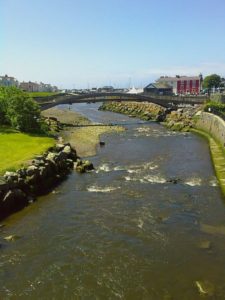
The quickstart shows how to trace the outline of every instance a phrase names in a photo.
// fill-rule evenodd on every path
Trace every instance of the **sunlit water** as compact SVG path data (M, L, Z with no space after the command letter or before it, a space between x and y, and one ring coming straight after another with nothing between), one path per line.
M107 145L98 149L98 154L91 159L95 166L95 171L85 174L72 173L66 180L49 195L42 197L35 203L5 221L6 226L0 230L0 299L159 299L201 299L195 281L208 280L215 288L215 298L205 297L205 299L225 299L225 205L214 172L207 143L204 139L189 133L174 133L155 123L135 124L138 120L121 115L105 112L97 112L97 104L81 104L72 106L96 122L119 122L130 123L122 133L106 135L102 138ZM3 237L14 234L19 237L13 242L6 242ZM211 246L202 247L205 241ZM170 181L177 178L177 185Z

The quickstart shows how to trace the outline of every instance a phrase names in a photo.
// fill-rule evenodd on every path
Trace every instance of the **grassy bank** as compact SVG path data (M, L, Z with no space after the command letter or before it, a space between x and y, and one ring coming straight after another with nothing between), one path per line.
M20 167L25 164L29 160L33 158L34 156L44 152L50 147L54 145L55 141L53 138L38 136L34 136L17 132L16 130L12 130L8 128L0 127L0 175L3 175L5 171L14 170Z
M58 121L65 124L74 125L84 125L91 124L91 122L84 116L80 114L70 110L66 109L60 109L56 107L45 110L41 114L45 117L53 117L57 118Z
M53 96L59 94L58 92L26 92L26 94L33 98L34 97L46 97Z
M225 197L225 155L224 150L223 150L221 145L208 133L204 131L196 129L191 129L192 132L199 134L203 136L208 140L210 148L210 151L213 163L217 178L220 184L221 189Z

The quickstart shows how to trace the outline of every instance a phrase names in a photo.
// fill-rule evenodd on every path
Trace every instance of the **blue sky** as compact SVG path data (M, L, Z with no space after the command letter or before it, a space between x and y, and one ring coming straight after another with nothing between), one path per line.
M26 80L48 82L57 85L62 88L82 88L105 85L124 86L132 85L137 86L143 86L156 79L161 75L195 75L201 72L205 75L215 73L225 76L225 0L128 0L0 0L0 74L7 74L15 77L20 81Z

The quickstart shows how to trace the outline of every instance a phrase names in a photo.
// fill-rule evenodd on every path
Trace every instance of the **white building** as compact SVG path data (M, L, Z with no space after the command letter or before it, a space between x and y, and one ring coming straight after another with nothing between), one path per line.
M6 87L14 86L18 87L19 85L19 84L18 80L13 77L11 77L7 75L3 76L0 76L0 86L8 86Z

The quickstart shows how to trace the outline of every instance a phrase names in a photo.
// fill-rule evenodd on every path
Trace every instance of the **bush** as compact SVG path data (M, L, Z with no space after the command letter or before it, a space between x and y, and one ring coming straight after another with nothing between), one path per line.
M37 103L33 101L33 99L28 96L22 91L14 87L0 87L0 125L9 125L22 131L27 132L36 132L40 131L40 126L39 122L40 118L40 111L39 107Z
M204 111L206 112L210 112L221 116L225 116L225 104L210 101L210 102L207 103L204 107Z

